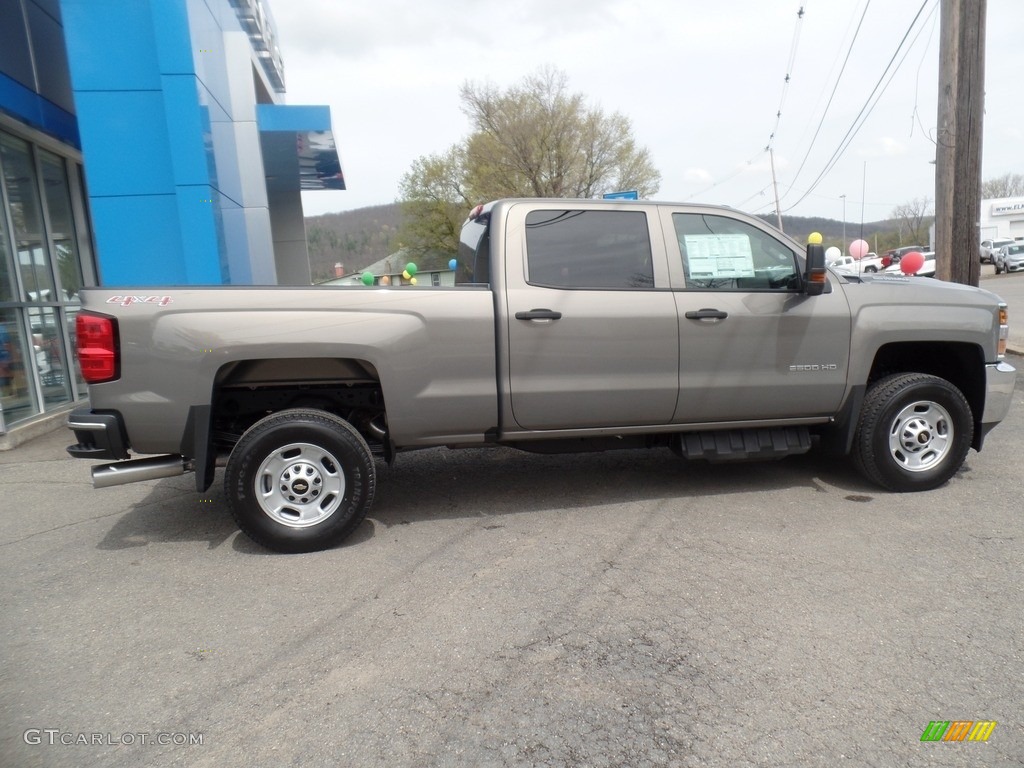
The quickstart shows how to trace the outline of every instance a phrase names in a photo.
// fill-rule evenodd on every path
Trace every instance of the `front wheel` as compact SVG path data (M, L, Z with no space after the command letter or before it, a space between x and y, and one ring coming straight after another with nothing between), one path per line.
M895 492L930 490L943 484L959 469L965 459L973 438L973 416L969 405L961 392L951 383L938 377L919 373L902 373L882 378L868 389L854 440L853 455L858 468L869 480Z
M347 422L327 412L301 408L281 411L262 419L245 432L233 449L226 468L225 488L232 514L242 531L258 544L275 551L289 553L316 551L336 546L363 521L372 503L375 487L375 468L371 452L361 435Z

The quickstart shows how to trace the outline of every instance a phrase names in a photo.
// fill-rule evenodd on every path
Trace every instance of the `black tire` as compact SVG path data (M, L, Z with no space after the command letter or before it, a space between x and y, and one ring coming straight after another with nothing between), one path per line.
M347 422L329 413L314 409L300 408L281 411L262 419L245 432L232 451L226 467L225 488L232 514L242 531L257 543L271 550L286 553L310 552L330 548L340 543L363 521L372 503L375 490L375 466L371 452L361 435Z
M930 490L948 481L959 469L965 459L973 438L973 416L969 405L960 390L948 381L935 376L918 373L902 373L886 377L873 384L867 391L854 440L853 455L857 467L867 479L891 491L906 492Z
M865 273L877 273L877 267L873 266L869 266L864 269Z

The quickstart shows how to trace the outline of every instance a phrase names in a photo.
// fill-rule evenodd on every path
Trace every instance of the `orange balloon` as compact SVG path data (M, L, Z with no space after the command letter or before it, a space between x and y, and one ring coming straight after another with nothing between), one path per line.
M924 258L923 254L917 251L911 251L903 256L899 263L901 272L907 275L912 275L917 273L922 267L924 263Z

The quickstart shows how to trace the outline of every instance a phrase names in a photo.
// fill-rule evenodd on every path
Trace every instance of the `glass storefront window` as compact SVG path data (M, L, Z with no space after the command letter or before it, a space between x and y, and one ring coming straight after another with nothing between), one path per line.
M57 301L44 238L37 180L29 143L8 134L0 134L0 160L7 195L6 200L13 224L18 264L26 301Z
M9 249L6 228L6 216L1 204L0 207L0 302L13 302L16 294ZM4 195L0 194L0 205Z
M33 415L40 412L30 368L32 357L29 352L20 310L14 309L0 309L0 406L2 406L4 422L8 425L13 422Z
M43 149L39 151L45 201L49 217L51 241L54 247L60 285L63 293L62 300L73 300L83 285L82 269L77 246L77 241L71 205L69 183L64 159Z
M70 398L70 385L65 358L62 333L56 308L29 306L28 312L32 334L34 361L39 373L45 407L68 402Z
M75 210L84 205L80 175L53 146L45 148L18 135L0 131L0 405L2 412L0 431L16 423L68 403L86 390L73 358L75 318L80 308L79 290L94 279L92 270L83 271L82 258L91 259L87 224ZM77 232L76 222L87 229Z

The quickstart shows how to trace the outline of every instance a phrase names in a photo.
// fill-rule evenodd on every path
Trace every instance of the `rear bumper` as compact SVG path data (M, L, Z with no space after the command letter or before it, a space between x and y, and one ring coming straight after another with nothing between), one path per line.
M95 412L88 408L74 410L68 418L67 427L73 431L77 443L66 448L71 457L101 460L120 460L129 458L129 445L121 414L115 411Z

